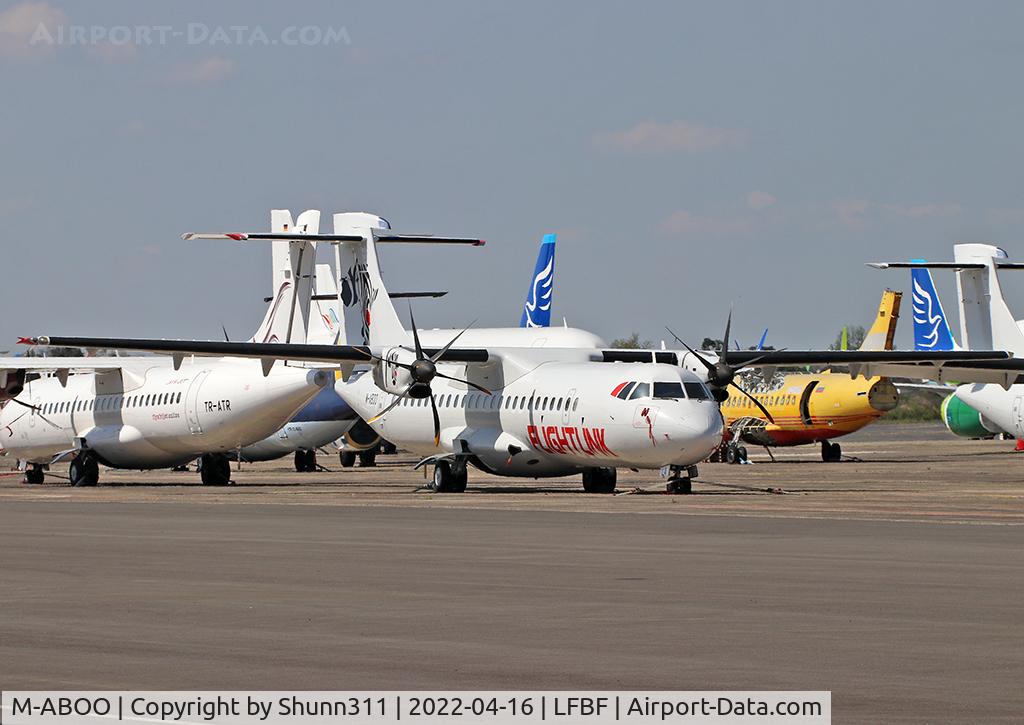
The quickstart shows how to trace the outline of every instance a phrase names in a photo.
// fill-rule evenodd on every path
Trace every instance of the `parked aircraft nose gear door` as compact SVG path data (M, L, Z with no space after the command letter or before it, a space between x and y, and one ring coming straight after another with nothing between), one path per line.
M196 375L187 391L185 411L190 433L195 434L200 434L203 432L199 421L199 412L198 399L200 387L210 371L208 370L201 370Z

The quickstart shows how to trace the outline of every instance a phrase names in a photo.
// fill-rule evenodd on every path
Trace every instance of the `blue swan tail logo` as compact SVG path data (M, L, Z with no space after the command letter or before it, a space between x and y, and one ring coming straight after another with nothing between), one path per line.
M556 234L546 234L541 243L536 265L527 296L521 320L520 327L550 327L551 307L553 298Z
M929 269L925 268L912 268L911 272L914 338L915 350L946 351L957 349ZM925 260L911 260L919 263Z

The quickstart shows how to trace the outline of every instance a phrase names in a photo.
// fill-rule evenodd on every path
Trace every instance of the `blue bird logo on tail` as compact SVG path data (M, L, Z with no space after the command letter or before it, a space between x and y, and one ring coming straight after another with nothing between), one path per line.
M540 248L534 273L523 310L520 327L545 327L550 326L551 308L553 300L556 234L547 234L543 238Z
M950 330L929 269L925 268L911 268L912 296L915 350L946 351L958 349ZM922 262L925 260L911 260L915 262Z

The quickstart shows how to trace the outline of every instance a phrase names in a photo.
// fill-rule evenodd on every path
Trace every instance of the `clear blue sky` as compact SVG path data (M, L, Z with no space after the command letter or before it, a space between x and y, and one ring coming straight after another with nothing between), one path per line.
M741 342L752 345L766 325L776 346L819 347L831 342L842 323L869 323L883 287L906 288L907 275L867 270L862 262L882 258L949 258L953 241L993 241L1024 260L1024 95L1020 91L1024 5L1012 2L429 3L77 3L54 1L0 4L0 131L5 139L0 194L4 273L0 349L22 334L79 334L219 338L222 322L235 338L252 332L270 285L269 250L260 246L179 241L184 230L265 230L271 207L375 211L401 230L480 236L490 242L483 249L388 250L383 262L393 289L449 289L448 298L416 307L423 326L516 324L541 234L559 233L555 316L610 338L634 332L658 340L666 323L692 341L720 333L731 301ZM107 33L117 26L172 29L165 42L31 43L39 24ZM314 44L280 42L290 26L345 30L337 42ZM1010 281L1011 303L1024 316L1023 282ZM948 310L955 311L952 278L937 279ZM897 338L909 347L909 324Z

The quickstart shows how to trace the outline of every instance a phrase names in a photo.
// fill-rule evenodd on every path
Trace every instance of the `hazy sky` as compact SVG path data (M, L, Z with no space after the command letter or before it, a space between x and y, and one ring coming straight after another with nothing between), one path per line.
M417 304L423 326L516 325L541 235L559 233L555 316L610 338L634 332L658 340L666 323L692 341L721 333L730 301L736 304L734 328L743 344L752 344L766 325L776 346L819 347L831 342L842 323L868 324L885 285L904 290L908 274L867 270L865 260L914 257L949 259L953 241L994 241L1024 259L1024 38L1024 4L979 2L435 3L50 2L0 4L3 274L0 350L25 333L219 338L222 322L235 339L251 334L270 288L269 249L255 244L180 241L182 231L266 230L271 208L371 211L389 218L397 230L484 237L483 249L387 249L382 261L392 290L449 289L448 298ZM956 309L951 275L937 279L949 311ZM1011 303L1024 317L1024 279L1011 286ZM904 323L897 342L910 346L910 326Z

